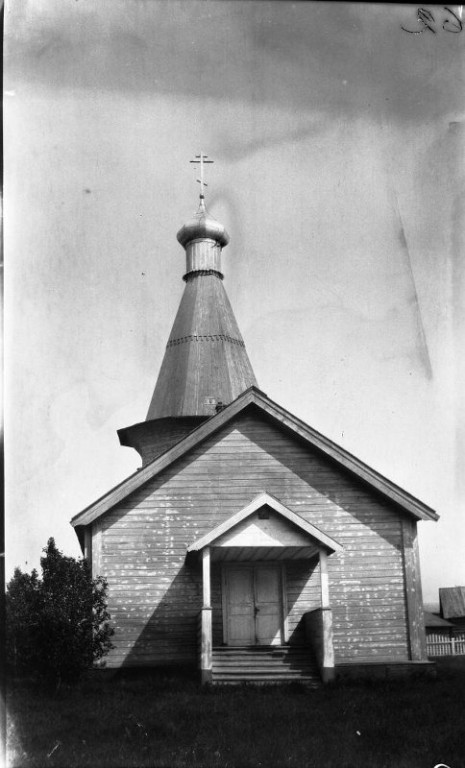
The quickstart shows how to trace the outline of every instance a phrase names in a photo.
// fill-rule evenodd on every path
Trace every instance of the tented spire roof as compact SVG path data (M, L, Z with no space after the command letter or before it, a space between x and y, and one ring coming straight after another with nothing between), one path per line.
M209 416L214 414L218 404L229 404L248 388L257 384L241 335L223 284L223 276L221 270L221 250L229 241L229 237L223 226L208 214L202 193L198 213L179 230L177 237L186 252L186 285L168 342L161 368L147 416L147 421L166 417Z

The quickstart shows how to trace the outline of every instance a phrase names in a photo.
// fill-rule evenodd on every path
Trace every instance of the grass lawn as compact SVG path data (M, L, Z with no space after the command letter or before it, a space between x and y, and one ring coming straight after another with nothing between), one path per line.
M465 768L465 656L441 661L436 679L396 680L364 684L340 684L316 690L306 690L298 686L270 687L240 687L201 689L195 681L168 674L108 679L92 678L73 688L61 688L55 693L24 682L10 682L8 693L9 740L9 766L13 768L39 766L69 768L85 766L113 768L139 766L178 768L201 766L229 768L238 767L359 768L363 767L432 768L441 762L452 768Z

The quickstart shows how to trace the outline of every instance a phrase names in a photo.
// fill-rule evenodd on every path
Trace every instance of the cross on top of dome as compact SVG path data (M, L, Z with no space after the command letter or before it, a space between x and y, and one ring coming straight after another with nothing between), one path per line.
M197 181L200 185L200 199L203 200L204 198L204 187L208 186L204 179L204 164L211 164L215 162L207 157L208 156L202 152L200 154L195 156L195 159L189 161L190 163L195 164L199 164L200 168L200 178L197 179Z

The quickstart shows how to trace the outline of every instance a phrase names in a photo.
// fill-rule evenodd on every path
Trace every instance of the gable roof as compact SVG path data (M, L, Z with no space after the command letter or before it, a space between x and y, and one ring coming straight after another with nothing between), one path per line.
M455 626L450 622L433 613L429 612L425 610L424 613L424 623L425 627L440 627L444 628L448 627L449 628Z
M465 617L465 586L454 586L456 587L442 588L439 589L439 597L442 616L446 619L453 618L458 618Z
M188 547L188 552L194 552L199 551L205 547L211 545L222 536L265 505L269 507L279 515L299 528L326 548L332 551L338 551L342 550L342 546L337 542L314 526L306 521L299 515L289 509L277 499L271 495L263 492L256 497L244 508L220 524L211 531L196 541Z
M199 426L171 448L125 480L84 510L73 517L71 523L74 527L88 525L161 472L204 440L222 428L248 407L253 406L294 435L302 439L310 446L315 448L363 481L382 495L418 519L437 520L439 516L429 507L390 481L329 439L325 437L270 399L262 392L255 387L250 387L234 401Z

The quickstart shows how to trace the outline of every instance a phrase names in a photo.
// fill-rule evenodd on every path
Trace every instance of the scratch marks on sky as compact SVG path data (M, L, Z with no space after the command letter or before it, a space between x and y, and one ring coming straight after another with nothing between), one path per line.
M394 190L392 194L394 211L398 222L399 228L398 234L403 253L406 257L406 261L407 271L410 277L412 292L412 304L416 322L417 330L417 350L428 380L433 379L433 373L429 351L424 326L423 318L414 275L409 248L396 194Z
M243 141L238 140L237 131L226 134L219 138L218 150L224 158L233 161L240 160L265 149L285 144L292 144L318 134L327 126L327 122L323 120L316 120L312 121L303 121L297 128L289 130L288 124L280 131L273 130L264 135L263 131L259 136Z

